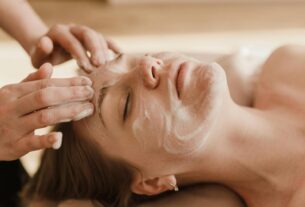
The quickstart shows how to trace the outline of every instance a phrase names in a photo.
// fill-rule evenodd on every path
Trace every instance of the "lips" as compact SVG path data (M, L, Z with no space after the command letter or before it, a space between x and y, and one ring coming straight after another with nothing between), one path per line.
M181 64L180 65L177 72L176 79L176 88L178 96L178 98L180 98L182 94L183 88L185 83L185 79L187 70L187 63L185 62Z

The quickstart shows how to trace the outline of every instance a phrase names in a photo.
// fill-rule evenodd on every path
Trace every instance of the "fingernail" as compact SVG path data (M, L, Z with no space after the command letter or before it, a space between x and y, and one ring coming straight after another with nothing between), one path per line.
M99 58L95 56L94 55L91 59L93 64L96 66L100 66L101 64L101 62Z
M75 116L73 120L76 121L77 121L86 117L92 114L93 112L93 108L88 108L86 109L78 114L79 115Z
M85 69L90 70L91 70L91 66L90 63L89 63L86 61L85 60L82 64Z
M92 70L89 63L86 61L78 61L78 65L82 68L87 71L92 71Z
M82 84L85 85L90 85L91 87L92 83L91 79L85 76L81 76L82 78Z
M94 95L94 91L92 87L88 86L84 86L85 88L84 94L89 97L92 97Z
M64 119L59 122L62 123L73 121L72 120L72 119Z
M52 148L56 150L60 148L62 144L62 140L63 134L60 132L56 132L55 136L55 140L56 140L54 144L53 143Z

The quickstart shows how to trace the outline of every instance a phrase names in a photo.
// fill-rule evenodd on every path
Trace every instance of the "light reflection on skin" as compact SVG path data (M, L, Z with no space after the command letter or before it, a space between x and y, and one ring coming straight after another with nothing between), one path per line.
M223 95L227 88L224 71L218 64L214 64L204 65L194 59L171 53L164 53L160 54L156 54L155 57L145 56L136 56L124 55L113 61L89 76L93 81L95 90L99 91L103 86L107 85L107 94L104 98L104 102L94 115L81 121L83 133L99 141L104 151L111 156L124 159L129 162L141 165L141 157L148 157L152 153L157 155L166 154L182 154L191 153L202 146L206 141L210 130L217 119L219 110L221 107ZM185 87L179 100L176 93L176 88L173 76L177 70L178 66L185 62L189 63L188 66L189 73L185 76ZM131 108L129 116L124 124L121 115L122 108L124 108L127 95L126 88L131 88L133 94L131 99ZM157 70L158 82L155 87L151 87L153 83L152 65ZM102 126L99 113L101 113L107 129ZM96 93L94 101L97 108L99 105L97 102L99 93Z

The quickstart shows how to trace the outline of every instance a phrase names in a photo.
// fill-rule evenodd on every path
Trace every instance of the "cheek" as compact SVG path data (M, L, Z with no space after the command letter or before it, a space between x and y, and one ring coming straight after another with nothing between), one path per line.
M163 141L163 137L170 131L167 125L167 122L164 110L158 101L152 97L140 96L141 97L137 106L137 115L131 126L132 132L135 138L140 144L143 149L148 149L152 150L152 146L158 148L162 145Z
M183 154L190 153L202 147L207 140L210 132L216 121L221 104L222 100L221 89L218 84L210 88L210 93L205 101L201 96L202 91L198 91L199 83L194 85L194 96L190 102L186 103L178 102L174 95L170 93L165 97L156 95L146 91L137 91L139 95L140 99L136 107L137 110L135 118L131 125L132 134L140 145L140 149L146 151L155 151L159 152L164 151L171 154ZM174 91L170 88L175 86L168 85L168 91Z
M164 147L166 151L172 154L183 154L190 153L204 146L208 139L211 131L217 120L220 115L219 113L223 102L223 93L224 91L222 74L217 71L211 70L211 73L207 76L202 76L199 74L195 73L195 77L188 89L187 97L184 98L184 102L171 108L171 115L169 123L170 133L164 140ZM204 77L206 78L199 78Z

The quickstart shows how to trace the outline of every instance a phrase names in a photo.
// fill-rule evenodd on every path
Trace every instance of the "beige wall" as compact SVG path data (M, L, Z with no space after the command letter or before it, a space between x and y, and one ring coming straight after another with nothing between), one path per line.
M107 0L109 3L114 4L123 4L138 3L142 4L149 3L190 3L214 3L212 4L219 3L264 3L277 2L281 3L285 2L288 3L301 2L305 2L305 0Z

